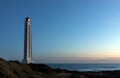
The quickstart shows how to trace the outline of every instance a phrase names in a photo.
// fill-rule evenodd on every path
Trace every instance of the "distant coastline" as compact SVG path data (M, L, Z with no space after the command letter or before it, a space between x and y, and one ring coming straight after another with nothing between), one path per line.
M94 71L98 72L99 71L109 71L120 70L120 63L48 63L50 64L46 64L53 68L59 68L68 70L75 71L85 72Z

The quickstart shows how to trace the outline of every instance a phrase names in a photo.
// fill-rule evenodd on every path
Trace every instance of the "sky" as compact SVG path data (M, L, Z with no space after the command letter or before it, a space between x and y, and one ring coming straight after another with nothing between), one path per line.
M8 60L17 60L21 61L23 59L24 37L24 22L26 17L30 17L32 24L32 53L34 61L38 63L120 63L120 0L0 0L0 57L1 57Z

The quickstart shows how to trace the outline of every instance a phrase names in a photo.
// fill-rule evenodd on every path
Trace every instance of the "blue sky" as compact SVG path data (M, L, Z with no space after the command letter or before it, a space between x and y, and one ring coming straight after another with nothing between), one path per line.
M23 51L24 31L24 22L26 17L30 17L32 22L32 31L33 53L33 57L35 62L48 63L61 63L59 62L68 63L84 63L93 62L97 63L104 62L118 62L120 63L120 13L120 1L118 0L18 0L11 0L13 1L5 0L1 0L0 3L0 57L10 60L22 60L23 56Z

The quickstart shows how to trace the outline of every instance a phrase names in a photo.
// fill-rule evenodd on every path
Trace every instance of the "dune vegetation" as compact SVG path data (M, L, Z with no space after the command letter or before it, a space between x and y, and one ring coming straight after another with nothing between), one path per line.
M0 78L58 78L57 74L56 74L52 68L44 64L23 64L17 61L7 61L1 58L0 59Z
M91 72L87 72L71 71L67 70L58 68L59 69L54 69L45 64L23 64L17 61L7 61L1 58L0 59L0 78L120 78L120 71L105 71Z

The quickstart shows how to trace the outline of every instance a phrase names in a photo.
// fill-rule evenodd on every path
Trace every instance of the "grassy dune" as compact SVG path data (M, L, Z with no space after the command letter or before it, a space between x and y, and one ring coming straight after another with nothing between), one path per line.
M0 78L58 78L57 74L55 73L53 69L46 65L42 64L29 64L27 65L19 63L21 62L15 61L7 61L1 58L0 59Z
M50 67L44 64L23 64L17 61L7 61L1 58L0 59L0 78L120 78L120 71L107 71L91 72L85 72L71 71L59 69L53 69Z

